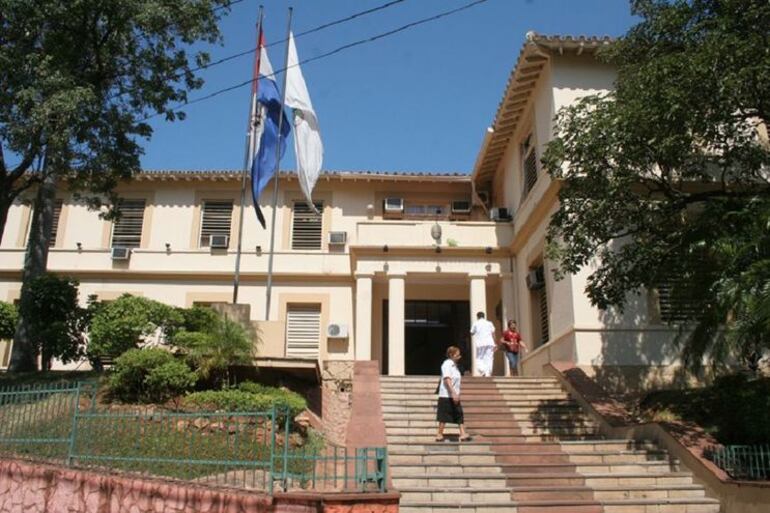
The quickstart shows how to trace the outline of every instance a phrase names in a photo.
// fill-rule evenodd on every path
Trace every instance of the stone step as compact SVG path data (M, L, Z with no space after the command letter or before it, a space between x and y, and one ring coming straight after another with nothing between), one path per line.
M685 485L641 486L628 485L616 487L599 486L594 488L583 486L570 486L550 487L544 486L510 487L512 499L519 501L536 500L566 500L579 498L586 499L593 498L597 500L609 500L651 498L670 498L705 497L705 491L702 486L693 484Z
M454 464L473 463L519 464L550 463L560 462L576 464L599 463L608 464L625 462L630 463L657 461L676 462L663 451L605 451L568 453L560 452L493 452L487 449L462 452L452 450L444 451L389 451L388 459L392 463Z
M578 501L544 502L540 501L478 504L468 503L453 504L449 503L401 503L399 509L400 513L555 513L719 513L720 507L718 502L709 500L686 500L674 503L674 499L663 502L647 501L640 499L631 501Z
M537 430L543 428L555 428L559 429L573 427L596 427L596 424L588 418L571 420L556 420L545 423L528 420L524 420L518 421L512 418L508 419L502 418L495 420L487 418L477 418L468 414L465 418L465 425L474 427L478 430L489 428L505 428L507 429L518 428L522 430ZM390 420L385 421L386 428L413 428L417 429L422 428L435 428L437 424L435 417L429 420L425 419L415 420L410 419L402 420Z
M407 442L389 445L389 452L404 453L446 452L453 451L460 453L473 453L483 451L506 452L540 454L555 453L559 454L563 452L568 454L600 451L609 452L628 450L659 450L652 441L639 441L624 439L603 439L601 440L588 440L553 442L510 443L497 441L477 440L470 442L457 443L452 441L438 442L431 440L426 443L420 442Z
M421 488L425 489L444 488L449 488L458 489L462 488L485 489L497 489L507 487L507 480L504 475L486 474L473 474L465 473L452 476L403 475L397 475L392 473L391 477L393 485L397 490L404 488Z
M486 394L490 393L511 394L525 395L529 393L554 392L559 392L564 393L563 389L556 385L506 385L474 386L463 383L461 387L462 394ZM435 394L437 383L433 383L429 385L405 385L401 386L383 385L380 389L382 393L402 393L410 395L417 394Z
M471 503L476 504L510 502L511 498L511 494L509 488L487 488L483 489L467 488L452 489L452 488L402 488L398 490L401 494L401 503L417 503L438 502Z
M677 463L661 462L627 462L610 464L600 463L588 463L578 464L570 462L546 463L502 464L494 461L480 462L467 461L463 458L462 466L463 472L482 474L497 474L502 473L509 476L537 476L541 475L577 473L586 477L598 474L660 474L680 471L680 467ZM442 462L436 462L432 464L390 461L390 465L393 476L405 473L412 475L431 475L440 476L457 474L458 467Z
M560 383L556 378L546 377L507 377L501 376L487 377L463 376L463 383L550 383ZM436 383L440 375L429 375L427 376L380 376L380 384L393 383Z
M576 406L577 404L571 399L565 397L546 401L540 398L523 398L489 401L462 401L463 409L472 408L481 411L500 411L505 408L516 407L549 408L563 406ZM390 411L397 411L424 408L435 408L437 404L437 397L433 396L419 399L405 399L402 397L397 397L382 399L382 407L395 406L398 408Z
M518 431L506 426L483 426L470 430L471 435L482 435L486 437L501 437L514 436L522 434L526 435L547 434L557 435L562 434L599 434L599 427L594 425L581 425L565 424L557 425L556 424L549 426L523 426ZM411 435L415 436L424 435L435 435L437 428L437 423L433 422L422 426L395 426L385 425L386 435ZM453 433L459 432L452 425L448 425L446 432Z
M508 485L514 487L547 486L553 488L565 486L583 486L596 487L601 486L618 488L625 486L656 486L679 485L693 485L692 475L688 472L679 471L677 472L657 472L653 473L641 472L635 472L623 473L619 472L605 473L592 473L588 475L578 475L574 473L539 473L534 475L530 473L506 473Z
M580 441L594 441L601 440L601 437L590 433L565 433L559 434L541 433L543 434L519 435L508 435L496 437L492 436L482 436L476 435L476 440L492 441L503 445L525 443ZM434 442L435 431L429 435L387 434L388 446L392 446L407 443L413 443L426 444ZM458 434L456 431L447 430L445 436L456 443Z

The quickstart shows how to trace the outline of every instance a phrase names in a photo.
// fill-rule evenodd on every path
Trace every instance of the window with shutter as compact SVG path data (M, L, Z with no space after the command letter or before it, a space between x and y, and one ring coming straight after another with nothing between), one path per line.
M210 237L213 235L221 235L230 236L233 207L233 201L229 200L225 201L203 201L201 220L200 239L199 243L201 248L210 246Z
M315 213L306 202L295 202L293 206L292 232L291 248L297 250L318 250L322 249L322 216ZM316 202L315 205L319 212L322 212L323 206L323 202Z
M545 285L538 291L539 297L539 309L540 331L540 345L547 343L550 337L549 330L549 318L547 294Z
M522 145L522 166L524 181L523 186L522 201L534 187L538 177L537 168L537 160L535 148L531 135L529 135Z
M321 335L321 304L289 304L287 308L286 325L286 357L317 358L319 354L319 346Z
M111 246L116 247L138 248L141 244L141 240L145 205L145 199L133 199L120 201L120 210L121 214L120 218L113 223L113 228Z
M55 199L54 205L51 235L49 241L49 247L55 247L56 241L60 216L63 205L63 199ZM31 236L32 230L33 211L30 216L29 223L27 229L27 244L29 244L29 240Z
M55 246L58 232L59 223L61 212L63 205L63 200L57 199L54 204L53 217L52 228L51 235L49 241L49 247Z
M700 296L695 289L696 286L683 277L670 276L660 282L656 287L661 321L665 323L677 323L695 319L702 310L703 306L699 300Z

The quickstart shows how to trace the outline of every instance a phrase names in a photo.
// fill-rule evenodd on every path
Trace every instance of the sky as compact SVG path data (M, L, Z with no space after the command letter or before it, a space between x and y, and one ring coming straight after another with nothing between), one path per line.
M548 35L623 35L634 23L627 0L488 0L469 9L301 66L319 122L324 148L324 171L471 172L486 128L491 125L507 81L529 30ZM243 87L184 108L188 118L171 123L157 117L151 121L155 134L144 145L143 168L187 170L242 169L250 89ZM213 61L255 47L257 13L260 2L265 8L264 32L268 43L286 38L288 7L293 7L292 31L296 34L389 2L384 0L242 0L220 22L223 44L205 47ZM300 60L311 58L337 48L467 4L473 0L405 0L385 9L295 40ZM206 85L188 95L192 100L251 78L252 54L199 72ZM277 45L267 49L274 69L283 68L285 46ZM294 154L291 142L281 163L281 169L294 169Z

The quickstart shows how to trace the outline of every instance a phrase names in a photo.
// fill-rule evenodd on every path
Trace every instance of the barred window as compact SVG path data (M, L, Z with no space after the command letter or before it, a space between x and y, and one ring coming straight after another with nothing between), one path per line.
M201 220L200 239L199 243L200 247L208 247L210 244L210 237L213 235L219 235L230 236L233 207L233 201L229 200L225 201L217 200L218 201L207 200L203 202Z
M49 247L54 247L56 243L60 216L63 205L63 199L56 199L54 202L54 206L51 235L49 241ZM32 223L34 216L34 210L30 216L27 228L27 243L28 245L32 234Z
M297 250L318 250L322 249L322 216L315 213L306 202L295 202L293 206L293 211L291 248ZM323 202L316 202L315 205L320 213L323 208Z
M321 304L289 304L287 308L286 325L286 357L317 358L319 354L319 346L321 335Z
M141 244L142 231L145 207L145 199L133 199L131 200L121 200L119 206L121 215L113 224L111 247L117 247L139 248Z
M538 178L537 159L535 147L532 135L529 135L521 145L522 164L522 168L524 180L523 184L522 201L534 187Z

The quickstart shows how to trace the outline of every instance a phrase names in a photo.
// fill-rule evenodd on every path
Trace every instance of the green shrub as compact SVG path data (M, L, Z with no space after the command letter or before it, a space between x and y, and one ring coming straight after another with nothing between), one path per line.
M270 412L274 404L279 410L279 415L287 407L292 418L302 412L306 407L306 402L304 398L293 392L281 389L264 387L264 392L255 393L239 389L213 390L192 393L183 398L183 405L193 409L235 411L244 412Z
M197 380L197 375L182 362L177 361L168 351L159 348L130 349L116 359L114 368L108 380L108 389L112 397L128 402L161 402L191 389Z
M172 342L184 351L189 362L198 369L202 377L207 378L212 377L224 386L229 385L229 368L234 365L243 364L251 364L253 355L253 343L251 334L239 323L222 316L215 314L214 322L208 326L207 331L181 331L175 334Z
M15 333L16 326L18 319L18 313L16 307L12 304L0 301L0 339L12 339Z
M181 308L177 309L182 319L182 323L181 328L186 331L191 332L203 332L210 331L219 318L219 314L208 307L194 306L191 308Z
M117 356L130 349L136 348L143 338L152 334L159 328L165 333L174 327L182 324L182 316L176 309L156 301L141 297L124 294L114 301L102 304L96 311L91 321L90 338L88 348L88 354L93 358L101 356Z
M710 388L709 408L712 418L720 419L718 426L718 437L723 443L745 445L770 443L770 378L756 378L743 373L718 378Z

